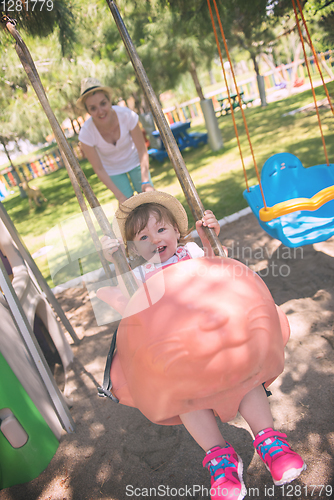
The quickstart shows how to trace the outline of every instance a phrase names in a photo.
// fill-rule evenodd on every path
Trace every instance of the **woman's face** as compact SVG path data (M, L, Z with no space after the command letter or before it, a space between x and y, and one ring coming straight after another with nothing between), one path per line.
M103 124L110 118L111 112L111 105L110 101L103 91L99 91L87 97L85 102L86 108L88 112L92 117L94 122Z

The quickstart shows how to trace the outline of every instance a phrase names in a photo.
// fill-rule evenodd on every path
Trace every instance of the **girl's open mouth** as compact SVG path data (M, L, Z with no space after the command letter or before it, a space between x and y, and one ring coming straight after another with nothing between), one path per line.
M160 254L165 251L167 247L165 246L159 246L161 247L157 247L157 250L156 248L155 253L159 253Z

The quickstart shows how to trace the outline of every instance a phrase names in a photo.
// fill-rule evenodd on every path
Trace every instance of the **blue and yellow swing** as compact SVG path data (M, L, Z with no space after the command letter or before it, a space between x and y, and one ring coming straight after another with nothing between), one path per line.
M265 200L267 204L265 207L259 183L244 191L244 196L253 212L257 218L261 227L272 237L278 239L285 245L292 248L327 240L334 234L334 164L324 164L305 168L295 155L288 153L280 153L272 156L265 163L261 172L261 184Z
M297 25L304 53L305 62L311 86L327 164L322 164L305 168L297 157L289 153L281 153L274 155L266 161L262 169L259 184L245 190L244 196L263 229L271 236L278 239L288 247L296 247L327 240L334 235L334 164L329 163L315 94L296 7L294 0L292 0ZM331 109L334 115L333 108L319 65L302 10L299 0L297 0L299 10L313 55L324 86Z
M329 163L315 94L296 8L295 1L292 1L301 41L303 48L305 61L310 81L327 163L304 168L300 160L292 154L285 152L273 155L265 163L262 169L260 178L251 143L245 116L242 107L241 110L258 180L258 185L249 187L233 111L232 116L246 182L246 189L243 194L254 214L257 218L261 227L272 237L278 239L285 245L289 247L296 247L327 240L334 235L334 164ZM331 109L334 115L334 110L319 65L317 58L308 30L299 0L296 1L301 15L318 70L320 74ZM235 87L238 90L223 29L220 21L216 4L214 0L218 20L227 56L229 60ZM221 59L222 68L225 75L221 53L212 15L211 14L219 54ZM225 77L226 87L228 88L227 81Z

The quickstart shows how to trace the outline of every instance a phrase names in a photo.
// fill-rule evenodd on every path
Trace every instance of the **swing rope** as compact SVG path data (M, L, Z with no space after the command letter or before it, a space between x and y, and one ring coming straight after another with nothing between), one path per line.
M321 69L319 65L318 58L313 45L305 18L303 14L302 7L300 3L300 0L297 0L297 4L300 12L307 35L309 44L312 50L312 51L314 58L315 63L322 80L323 86L330 106L333 114L334 114L334 110L328 90L325 82L323 76Z
M211 19L212 24L215 38L220 59L224 77L225 85L227 89L228 95L228 99L231 111L232 111L232 116L235 133L238 145L239 152L241 159L247 190L249 190L248 185L248 181L244 161L242 152L241 147L238 131L234 115L234 112L229 90L225 68L224 67L222 55L219 43L218 36L215 25L211 6L210 1L211 0L207 0Z
M321 121L318 107L315 93L312 79L306 52L305 45L301 29L295 2L296 1L292 0L293 7L295 15L298 30L300 38L302 45L304 56L306 66L310 82L316 111L322 140L327 166L329 166L329 161L324 137L322 129ZM302 8L298 0L299 6L300 13L302 13ZM305 28L306 26L304 17L302 16ZM317 57L315 55L315 61L317 61ZM318 67L320 74L321 74L320 68Z
M226 40L217 5L215 0L213 0L215 10L226 53L230 66L234 84L238 97L244 125L247 136L250 149L262 197L265 209L267 208L259 172L252 145L248 127L244 111L241 102L241 98L238 87ZM247 191L249 191L248 180L247 173L245 167L236 123L233 106L231 101L229 89L219 41L216 29L212 10L210 0L207 0L208 6L219 55L225 83L228 94L228 98L232 116L236 138L237 138L238 146L243 168Z

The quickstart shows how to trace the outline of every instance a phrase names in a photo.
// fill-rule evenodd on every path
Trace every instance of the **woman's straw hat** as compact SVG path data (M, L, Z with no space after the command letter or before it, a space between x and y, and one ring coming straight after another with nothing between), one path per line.
M77 102L77 107L81 109L85 109L85 101L88 96L95 92L100 91L106 93L111 100L112 90L110 87L104 86L102 84L98 79L90 77L81 80L81 94Z
M148 192L140 193L126 200L116 212L113 227L117 237L121 236L124 242L126 242L125 235L125 226L126 220L130 212L140 205L148 203L156 203L161 205L168 209L173 215L176 221L181 234L185 234L188 229L188 218L185 210L181 203L176 198L169 194L158 191L150 191Z

